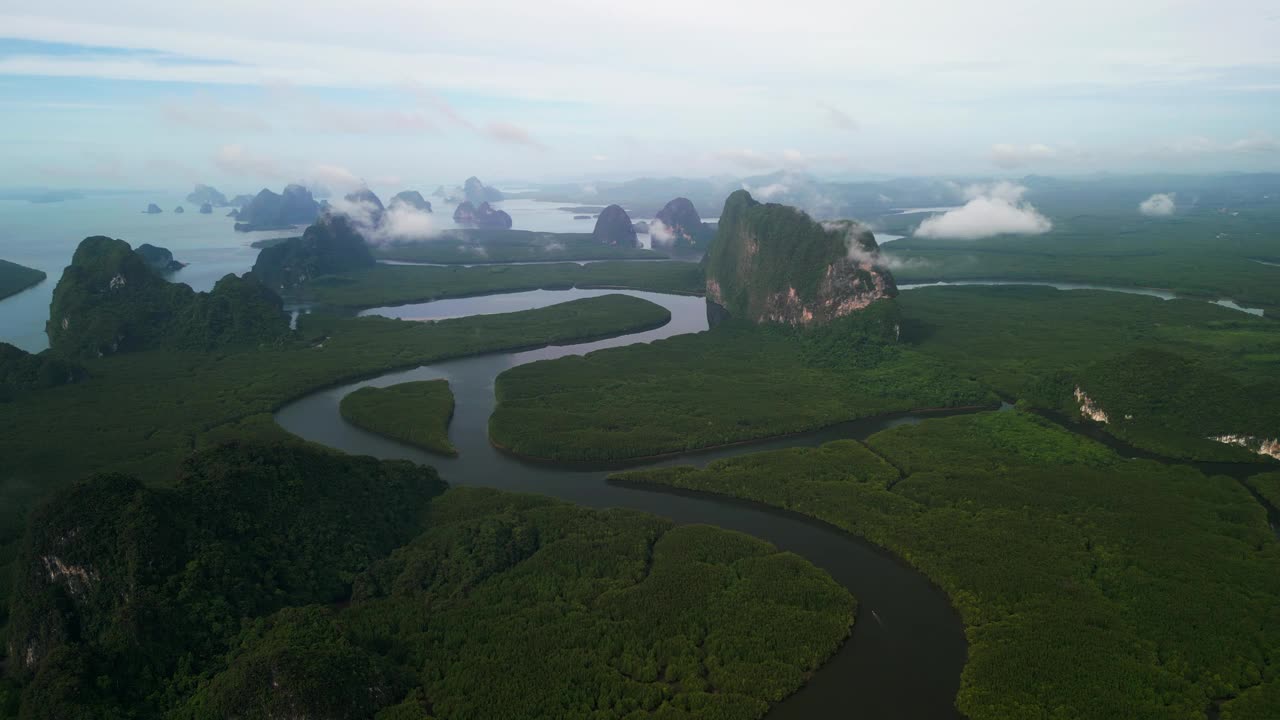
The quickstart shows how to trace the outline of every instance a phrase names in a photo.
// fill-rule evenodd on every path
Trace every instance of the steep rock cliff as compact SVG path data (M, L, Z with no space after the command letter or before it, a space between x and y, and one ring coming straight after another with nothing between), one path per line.
M713 230L703 223L693 203L686 198L678 197L667 203L659 212L648 230L656 247L668 247L677 252L706 250L715 234Z
M760 204L745 191L736 191L727 199L716 236L706 259L707 298L722 307L733 317L759 323L773 322L796 326L821 325L864 309L875 301L896 296L897 288L891 273L881 265L878 247L872 233L851 222L819 224L798 209L776 204Z
M261 250L251 273L266 286L274 289L291 290L316 277L374 265L375 261L364 239L355 229L350 219L343 215L328 215L309 227L300 238L291 238Z
M283 193L277 194L268 189L264 189L240 210L235 227L236 231L245 231L283 229L315 221L320 212L320 206L313 197L311 192L301 185L292 184L285 187Z
M593 237L596 242L605 245L631 248L638 247L637 233L627 212L617 204L606 207L600 214L593 231Z
M210 293L195 293L188 285L169 283L124 241L97 235L83 240L55 289L46 328L52 350L65 358L87 358L159 347L178 349L206 349L222 345L271 342L288 334L288 318L278 297L253 280L229 276L218 282Z

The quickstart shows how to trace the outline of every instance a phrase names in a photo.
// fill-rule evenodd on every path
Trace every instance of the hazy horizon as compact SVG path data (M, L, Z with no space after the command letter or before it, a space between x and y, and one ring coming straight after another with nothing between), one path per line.
M14 184L47 187L178 187L198 182L237 187L278 186L293 180L391 185L423 177L544 182L584 178L749 176L782 168L826 177L1260 171L1280 170L1280 50L1280 13L1248 1L1076 3L1069 7L1030 7L1010 1L963 6L926 0L893 4L825 2L684 4L667 0L636 6L496 2L434 7L392 1L358 8L332 1L263 4L234 0L211 6L160 6L135 0L107 4L52 0L33 7L0 10L0 97L7 129L0 156Z

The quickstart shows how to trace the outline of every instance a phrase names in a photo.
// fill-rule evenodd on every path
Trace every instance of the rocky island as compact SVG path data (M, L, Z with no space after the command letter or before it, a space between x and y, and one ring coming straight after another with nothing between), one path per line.
M293 290L308 281L324 275L375 265L375 261L365 240L353 226L351 219L342 214L326 216L309 227L301 237L289 238L262 249L250 273L266 286L284 291Z
M231 275L221 278L210 293L197 293L186 285L167 282L127 242L97 235L82 241L54 291L46 330L52 350L63 358L88 359L116 353L157 348L205 350L220 346L272 342L288 334L289 326L280 298L253 278Z
M639 246L637 234L627 213L621 206L615 204L607 207L600 213L593 231L593 239L600 244L619 247L632 248Z
M314 222L320 214L320 206L307 188L296 184L291 184L285 187L282 194L275 193L268 189L264 189L250 202L241 209L237 216L236 231L245 232L261 230L276 230L287 229Z
M462 189L464 198L476 206L486 203L501 202L505 197L503 193L496 188L487 186L476 177L472 176L465 181Z
M409 207L421 212L425 212L429 213L433 212L431 203L424 198L420 192L407 190L399 193L392 197L388 206L389 209L394 209L400 206Z
M757 203L746 190L738 190L728 197L720 220L718 234L706 259L706 286L708 300L725 309L730 316L758 323L780 323L795 326L819 325L856 312L878 300L897 296L897 288L891 273L880 265L880 254L873 233L852 222L819 224L799 209L783 205Z
M150 203L147 208L144 212L146 214L160 214L164 211L155 203Z
M161 274L171 273L186 267L185 263L176 261L171 251L166 248L146 244L142 244L133 251L154 271Z
M678 197L667 203L659 212L647 230L651 234L654 245L668 247L675 253L705 251L716 233L703 222L692 202L685 197Z
M386 209L379 197L366 187L348 194L344 196L344 200L358 208L358 220L360 224L375 227L381 224Z
M228 205L228 201L224 195L216 189L208 185L201 184L197 184L191 193L186 196L187 202L196 205L203 205L208 204L212 206L222 207Z
M460 225L467 225L487 229L510 229L512 225L512 220L509 214L504 211L493 209L488 202L483 202L477 207L470 201L465 201L455 209L453 216L454 222Z

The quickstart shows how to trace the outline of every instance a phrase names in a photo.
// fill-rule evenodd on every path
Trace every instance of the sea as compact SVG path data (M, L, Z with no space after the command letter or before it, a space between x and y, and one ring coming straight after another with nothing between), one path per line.
M172 281L186 284L198 291L208 291L222 276L250 271L259 251L249 246L255 241L301 233L296 231L235 232L228 208L215 208L212 215L199 214L197 206L186 202L182 194L128 193L88 197L53 203L34 203L24 200L0 200L0 259L43 270L49 276L42 283L0 302L0 340L34 353L49 346L44 329L54 288L79 243L88 236L103 235L128 241L134 248L145 243L167 248L186 266L169 277ZM546 232L592 232L594 219L574 219L576 213L560 209L576 204L516 199L494 204L513 216L513 228ZM430 198L441 229L456 228L451 219L455 206ZM165 212L154 216L142 212L153 201ZM641 244L649 248L649 236L640 235ZM182 214L172 212L180 205L185 208Z

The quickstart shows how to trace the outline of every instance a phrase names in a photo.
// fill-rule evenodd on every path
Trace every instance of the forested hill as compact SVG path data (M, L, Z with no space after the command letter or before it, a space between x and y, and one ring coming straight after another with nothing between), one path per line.
M854 223L819 223L796 208L775 204L760 204L746 191L736 191L727 199L719 222L718 233L706 258L707 296L734 317L758 323L769 322L803 326L823 324L865 308L876 300L894 297L898 292L891 273L880 265L878 247L872 234Z
M289 333L288 320L279 297L251 277L225 276L207 293L195 293L189 286L167 282L124 241L96 235L82 241L55 289L46 328L52 351L68 358L91 358L123 352L153 348L198 349L276 341Z
M196 454L187 461L169 490L152 489L123 474L100 475L64 491L33 515L18 559L8 632L8 674L22 686L0 685L0 701L11 710L18 695L23 718L417 718L665 717L752 720L797 688L847 637L854 615L854 600L828 576L802 559L747 536L707 526L674 527L669 521L634 511L583 509L544 497L446 487L433 470L402 461L375 461L295 443L283 445L229 444Z

